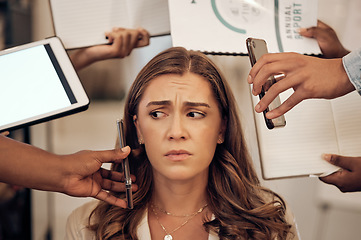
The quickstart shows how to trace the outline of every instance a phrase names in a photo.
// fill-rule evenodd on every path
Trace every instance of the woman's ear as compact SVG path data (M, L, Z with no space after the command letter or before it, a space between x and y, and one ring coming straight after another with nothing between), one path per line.
M133 117L133 122L136 127L137 127L137 116L135 114Z
M135 114L133 117L133 122L135 126L137 131L138 143L140 144L144 144L143 138L142 136L138 122L137 116Z

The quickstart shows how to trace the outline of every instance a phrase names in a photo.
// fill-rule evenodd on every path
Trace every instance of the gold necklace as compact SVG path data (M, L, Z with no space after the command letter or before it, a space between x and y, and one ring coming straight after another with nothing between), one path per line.
M153 212L155 216L157 221L162 228L166 235L165 234L164 240L173 240L173 237L174 236L170 235L182 227L186 224L193 218L204 210L207 206L207 204L206 204L203 206L197 211L191 214L187 214L189 215L189 218L179 226L174 229L170 232L168 232L162 223L160 223L158 215L154 207L156 206L152 203L151 202L151 207ZM176 216L180 216L178 215L172 214L164 210L164 214L165 212L167 215ZM157 207L156 205L157 209L161 209Z
M151 203L152 207L154 207L160 211L161 212L167 215L175 217L189 217L194 215L198 213L203 211L203 209L208 205L206 204L203 206L198 210L190 214L179 215L168 212L165 210L161 208L157 205L153 203Z

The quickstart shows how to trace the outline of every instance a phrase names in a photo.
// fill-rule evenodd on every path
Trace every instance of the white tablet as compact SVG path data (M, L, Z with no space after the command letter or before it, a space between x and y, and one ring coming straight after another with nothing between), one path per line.
M87 109L89 102L87 95L69 58L59 38L53 37L12 48L0 51L0 131L11 130L57 118Z

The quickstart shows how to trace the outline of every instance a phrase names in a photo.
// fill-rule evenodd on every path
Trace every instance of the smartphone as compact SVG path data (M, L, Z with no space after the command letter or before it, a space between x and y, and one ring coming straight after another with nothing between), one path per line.
M130 175L130 169L128 157L123 160L123 167L125 182L125 190L126 196L127 208L132 209L133 209L132 187L132 181ZM123 119L116 121L117 125L120 148L122 148L126 146L123 122Z
M260 59L262 55L268 53L266 41L262 39L251 38L247 38L246 40L246 44L249 55L251 66L254 66L258 59ZM278 117L273 119L269 119L266 117L266 113L276 108L282 104L278 95L269 105L263 112L264 117L266 125L268 129L272 129L276 127L283 127L286 125L286 121L284 115L282 115ZM276 81L274 76L270 76L267 81L262 87L261 94L260 92L259 97L261 100L268 90Z

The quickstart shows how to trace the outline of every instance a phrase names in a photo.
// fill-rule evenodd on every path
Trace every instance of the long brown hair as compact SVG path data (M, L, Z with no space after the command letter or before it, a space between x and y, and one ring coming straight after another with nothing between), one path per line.
M122 209L101 201L88 220L95 216L95 223L89 227L96 232L97 239L137 239L136 231L152 196L153 183L152 168L146 154L144 147L138 143L135 126L133 122L133 116L137 114L139 103L146 88L151 80L163 74L182 74L190 72L200 75L210 83L215 96L218 102L221 113L227 125L223 144L218 144L212 163L209 168L209 179L207 189L208 197L208 206L216 218L209 221L205 220L204 225L206 231L212 231L218 234L221 239L285 239L289 233L290 226L285 219L286 208L282 198L270 190L261 187L248 153L243 135L235 100L230 88L218 69L204 54L194 51L188 51L180 47L174 47L162 52L152 59L139 73L130 89L126 102L124 112L125 131L127 144L134 150L129 156L132 174L136 176L139 190L133 194L134 210ZM114 165L113 169L120 171L120 165ZM112 193L119 196L124 194Z

